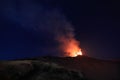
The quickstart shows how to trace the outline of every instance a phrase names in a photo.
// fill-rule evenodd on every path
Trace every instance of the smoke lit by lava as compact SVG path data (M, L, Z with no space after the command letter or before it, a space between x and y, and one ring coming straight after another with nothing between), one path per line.
M65 54L63 55L66 56L75 57L79 55L83 55L80 47L79 46L79 42L77 40L76 41L74 37L66 38L68 37L62 36L60 37L59 38L59 42L61 43L60 48L63 52L64 51Z

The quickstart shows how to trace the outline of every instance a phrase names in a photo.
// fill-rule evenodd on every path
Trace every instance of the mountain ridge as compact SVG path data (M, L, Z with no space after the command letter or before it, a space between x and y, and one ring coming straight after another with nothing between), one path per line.
M0 70L1 72L5 70L6 73L7 69L9 71L8 67L14 71L14 69L17 74L19 73L23 75L22 73L27 74L28 77L24 79L22 77L22 80L52 80L47 78L44 79L44 77L48 77L46 76L50 77L54 75L54 77L60 77L56 75L58 74L64 76L65 74L65 77L60 78L60 80L92 80L120 80L120 62L118 61L105 60L101 60L93 58L86 56L68 57L61 57L49 56L45 56L43 57L32 58L26 59L16 60L4 61L0 61ZM54 71L52 72L56 72L56 68L58 70L57 74L51 73L51 68L48 68L48 64L49 66L53 66L52 70ZM59 73L59 69L63 71L68 74L61 73L63 74L61 74ZM33 77L29 75L30 74L32 69L34 73L32 73ZM76 79L74 79L76 75L77 76L79 77ZM44 65L46 65L47 63L47 69ZM81 76L78 76L78 75L80 72ZM39 72L34 72L34 70L38 71ZM46 72L46 68L48 71L48 73ZM42 72L43 73L46 74L43 76ZM68 76L66 76L69 75L69 74L73 77ZM38 78L39 75L42 78ZM56 80L56 78L53 78L53 80ZM75 71L75 73L74 77L73 75ZM0 73L0 79L1 77L2 73L1 75ZM5 79L8 80L12 80L10 79ZM18 80L16 79L11 79L14 80ZM4 79L3 79L1 80L6 80ZM44 70L45 67L45 72ZM50 73L49 71L50 69ZM30 78L32 77L32 79ZM58 68L59 67L61 68ZM19 72L16 72L17 71ZM21 72L22 71L24 72ZM36 79L37 78L39 79Z

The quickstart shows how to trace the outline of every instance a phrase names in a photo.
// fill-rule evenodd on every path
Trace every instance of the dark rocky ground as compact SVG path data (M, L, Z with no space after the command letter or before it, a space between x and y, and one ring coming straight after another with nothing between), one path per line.
M118 61L110 61L94 59L89 57L82 56L71 58L73 57L52 57L48 56L50 57L43 57L31 59L18 60L4 61L0 61L0 80L120 80L120 62Z
M61 66L56 65L58 64L53 63L49 63L36 60L19 60L17 61L2 61L0 64L0 80L87 80L83 77L82 73L70 70L68 70Z

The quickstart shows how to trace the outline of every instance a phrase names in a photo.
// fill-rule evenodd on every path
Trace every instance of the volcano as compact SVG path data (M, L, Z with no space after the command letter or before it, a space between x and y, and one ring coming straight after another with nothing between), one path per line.
M118 60L101 60L85 56L69 57L60 57L50 56L46 56L44 57L35 58L27 59L18 60L4 61L0 61L0 80L120 80L120 61Z

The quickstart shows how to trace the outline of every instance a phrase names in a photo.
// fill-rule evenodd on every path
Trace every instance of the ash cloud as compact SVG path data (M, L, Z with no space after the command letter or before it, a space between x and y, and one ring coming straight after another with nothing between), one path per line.
M67 20L65 16L58 10L60 9L54 8L49 8L49 6L47 6L47 7L40 4L35 3L34 4L32 0L28 1L29 0L22 0L17 2L11 1L7 2L7 3L4 2L3 1L4 5L0 5L3 7L1 9L2 13L0 13L1 17L2 15L5 21L6 20L11 23L16 25L16 24L20 26L18 26L8 25L9 29L10 27L13 28L18 27L23 29L27 32L21 34L23 35L25 34L26 36L20 38L20 39L23 38L27 40L25 41L26 47L23 44L25 52L26 53L29 53L29 49L32 53L30 54L34 53L37 55L40 53L41 54L47 54L52 53L49 55L56 55L57 52L58 53L64 52L64 49L61 49L62 46L67 47L67 46L69 42L74 40L78 45L79 43L74 38L74 29L70 22L68 21ZM18 35L13 31L14 33L11 35ZM26 42L27 42L28 42L27 45ZM17 47L17 48L21 48L19 47ZM19 51L20 50L16 51L19 52ZM20 34L22 33L17 33ZM20 42L15 42L18 43ZM24 44L23 41L22 43ZM9 34L8 32L7 34ZM63 39L64 37L64 41ZM17 46L13 46L15 47ZM23 49L22 46L21 47ZM27 48L28 50L26 50ZM19 35L18 36L19 38ZM30 47L31 46L33 47ZM32 50L33 49L35 50ZM24 51L23 52L24 54ZM57 54L58 55L60 54Z

